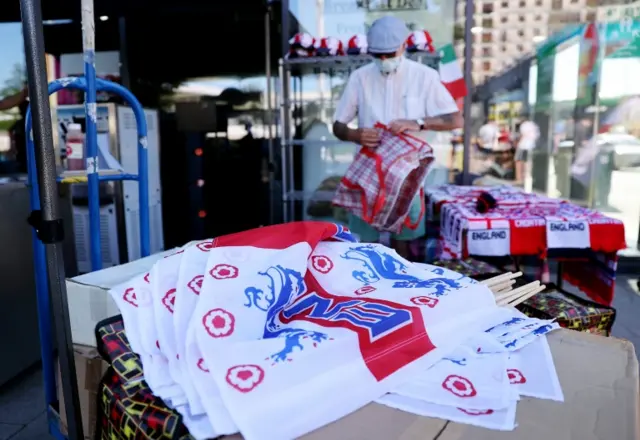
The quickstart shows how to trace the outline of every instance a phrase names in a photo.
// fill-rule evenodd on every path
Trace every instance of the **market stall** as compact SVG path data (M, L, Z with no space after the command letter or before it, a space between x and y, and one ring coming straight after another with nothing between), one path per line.
M604 305L610 305L613 298L617 252L626 247L624 237L624 224L620 221L606 216L598 212L563 201L525 192L518 188L509 186L489 187L470 187L448 185L427 189L427 219L433 228L440 231L441 253L449 258L484 257L511 257L517 263L517 257L537 257L541 260L555 259L560 262L558 286L565 280L580 288L595 301Z
M539 282L517 284L521 273L496 274L480 282L441 266L423 266L411 263L384 246L360 243L342 226L328 222L305 222L271 226L188 244L174 252L88 274L86 287L120 279L100 298L86 295L89 316L105 309L110 317L96 326L96 344L109 367L95 395L83 407L79 398L69 311L60 248L62 233L54 195L56 181L47 96L61 88L72 87L88 91L87 114L92 115L94 88L104 88L126 97L138 119L139 174L118 177L139 182L141 213L147 205L145 118L136 100L122 88L92 78L90 43L87 49L87 78L56 83L47 90L42 61L42 32L37 2L22 0L30 86L34 101L34 140L29 146L30 180L39 313L48 416L56 438L84 439L82 422L92 403L99 405L96 436L102 439L177 439L242 438L253 440L284 438L439 438L443 432L463 438L494 438L496 430L509 431L505 439L552 438L555 431L568 438L584 433L584 419L593 420L589 432L606 432L621 440L637 438L638 368L632 345L563 330L553 321L526 317L514 308L546 290ZM60 356L62 400L57 407L50 336L50 296ZM94 161L88 176L91 200L101 179ZM148 229L140 234L143 256L150 250ZM96 133L88 129L90 159ZM148 215L140 215L141 231L148 227ZM93 242L94 270L101 258ZM91 376L83 374L81 384L88 388ZM101 375L101 367L82 371ZM93 14L89 4L82 15ZM92 17L84 23L91 30ZM575 362L584 367L576 373Z

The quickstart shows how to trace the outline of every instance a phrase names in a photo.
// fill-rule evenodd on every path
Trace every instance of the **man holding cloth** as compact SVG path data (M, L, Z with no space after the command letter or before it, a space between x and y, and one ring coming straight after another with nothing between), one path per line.
M363 147L376 148L379 143L378 131L373 128L377 122L385 124L395 133L430 131L449 131L462 127L463 121L456 103L442 83L438 71L404 57L404 52L409 31L404 21L392 16L386 16L374 21L368 33L368 48L375 61L358 69L350 75L336 110L332 132L341 140L353 142ZM399 234L394 234L394 247L403 257L408 255L408 242L425 234L425 223L421 220L419 227L414 230L405 227ZM361 218L349 215L349 228L364 242L377 242L380 234ZM420 199L413 202L409 215L411 223L417 223L420 219ZM347 126L357 117L358 129Z

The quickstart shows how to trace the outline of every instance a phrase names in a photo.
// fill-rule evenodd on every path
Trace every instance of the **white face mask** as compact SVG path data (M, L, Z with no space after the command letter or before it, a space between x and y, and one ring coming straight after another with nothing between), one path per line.
M402 60L402 56L396 56L396 57L384 59L385 60L379 59L374 60L376 64L380 70L382 74L390 74L395 72L399 67Z

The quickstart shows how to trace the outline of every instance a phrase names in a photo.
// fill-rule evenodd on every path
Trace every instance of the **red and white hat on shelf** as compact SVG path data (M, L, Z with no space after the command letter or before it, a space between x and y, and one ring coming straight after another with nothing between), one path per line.
M436 51L433 45L433 40L431 36L428 31L424 30L420 31L413 31L406 40L407 48L408 52L427 52L432 53Z
M366 54L368 50L368 46L367 39L366 35L358 34L350 38L347 44L347 55L357 55Z
M315 54L318 56L340 56L344 55L343 43L338 39L334 37L323 37L316 41L315 48Z
M292 37L289 41L290 47L288 56L291 58L300 57L309 57L315 55L315 38L307 33L298 33Z

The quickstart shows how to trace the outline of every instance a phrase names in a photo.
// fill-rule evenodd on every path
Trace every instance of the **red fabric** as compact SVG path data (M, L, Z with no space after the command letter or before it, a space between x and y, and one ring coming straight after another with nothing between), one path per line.
M334 197L333 203L346 209L381 231L399 232L403 226L417 227L406 220L412 203L421 188L429 166L433 160L433 151L424 141L409 135L394 136L383 124L377 124L376 128L380 131L380 144L376 149L362 148L355 158L342 179ZM420 202L425 203L423 197ZM424 214L424 205L421 210Z

